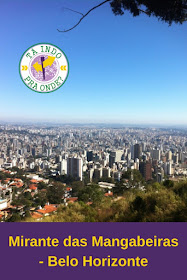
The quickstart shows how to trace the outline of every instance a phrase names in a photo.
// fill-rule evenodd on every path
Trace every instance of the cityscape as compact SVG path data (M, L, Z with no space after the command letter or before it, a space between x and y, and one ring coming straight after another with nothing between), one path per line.
M169 188L176 188L176 184L186 183L187 173L187 128L166 128L116 125L62 124L8 124L0 124L0 221L18 221L22 220L37 221L44 220L51 215L55 215L59 212L73 204L84 202L87 207L96 207L97 203L104 199L114 202L122 200L131 192L135 197L134 202L143 192L144 196L150 186L158 192L158 186L165 186Z

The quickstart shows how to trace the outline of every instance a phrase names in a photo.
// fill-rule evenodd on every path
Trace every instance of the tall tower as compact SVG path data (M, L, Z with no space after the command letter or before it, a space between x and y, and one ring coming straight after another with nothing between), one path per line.
M93 151L87 151L87 160L88 162L93 161Z
M68 158L67 161L67 175L69 175L75 178L79 178L82 182L82 165L83 167L82 159L80 158L75 158L71 157L73 158Z
M139 144L135 144L134 147L134 159L138 158L139 160L140 156L140 145Z
M147 162L149 161L145 162L140 162L140 171L142 175L145 179L147 181L151 180L152 178L152 167L151 162Z

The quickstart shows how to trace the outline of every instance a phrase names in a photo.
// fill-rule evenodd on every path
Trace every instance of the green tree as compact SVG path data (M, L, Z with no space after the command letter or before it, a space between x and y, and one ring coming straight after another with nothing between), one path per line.
M37 187L39 190L46 189L47 188L47 184L46 184L43 182L39 182L37 185Z
M31 216L30 212L27 210L25 212L25 218L30 218Z
M44 207L48 200L47 197L47 193L42 191L39 191L34 197L34 206L39 206Z
M84 214L81 213L82 207L79 203L75 203L71 204L67 207L59 207L57 215L53 215L42 220L42 222L85 222L85 218Z
M20 216L18 213L13 213L11 217L7 219L7 222L20 222L21 221L21 217Z
M84 187L85 187L83 182L81 181L76 181L74 182L73 182L70 184L72 188L72 196L78 196L78 194L80 191L84 189Z
M144 183L144 177L143 179L142 175L139 170L133 169L134 170L130 169L129 169L125 172L123 172L122 177L122 179L127 179L134 182L135 183L140 183L138 182Z
M49 202L55 204L60 204L62 202L62 198L64 194L64 188L63 184L59 182L55 182L54 184L48 187L47 193L47 197Z
M151 191L145 194L140 195L142 196L137 196L130 206L130 214L129 212L130 221L143 222L170 222L175 221L175 214L183 205L183 203L179 196L178 196L172 191L165 189L161 189L160 191L154 192ZM128 219L127 215L126 218Z
M98 185L89 185L87 186L81 190L80 190L78 194L78 198L80 201L87 202L92 202L93 204L97 204L101 202L103 198L103 192Z
M174 186L174 182L170 180L165 180L163 183L164 186L168 188L173 188Z
M2 172L0 172L0 177L1 183L4 183L5 178L6 180L6 175Z

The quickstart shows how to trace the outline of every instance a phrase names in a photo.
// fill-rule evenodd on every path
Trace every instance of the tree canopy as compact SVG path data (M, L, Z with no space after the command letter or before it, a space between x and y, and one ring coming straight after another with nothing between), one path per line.
M187 1L185 0L128 0L106 0L94 6L84 14L82 12L73 10L68 8L64 8L66 9L79 14L81 16L79 20L75 25L70 28L65 30L56 29L60 32L67 32L73 29L79 25L85 17L87 17L91 12L107 3L111 5L112 11L115 15L124 15L127 10L135 17L141 15L142 13L150 16L154 16L170 25L175 22L181 24L187 20Z
M186 20L187 12L187 1L181 0L128 0L113 0L110 4L115 15L123 15L126 10L130 11L133 15L134 16L138 16L142 13L144 13L148 15L149 16L155 16L163 21L167 22L170 24L174 22L178 23L182 23Z

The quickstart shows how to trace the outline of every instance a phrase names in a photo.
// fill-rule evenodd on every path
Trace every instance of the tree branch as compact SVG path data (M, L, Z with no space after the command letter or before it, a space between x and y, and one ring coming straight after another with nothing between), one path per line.
M141 9L138 9L140 12L145 13L145 14L150 16L151 15L147 12Z
M90 13L97 8L101 6L110 1L112 0L106 0L104 1L90 9L86 14L83 14L79 12L73 10L71 11L76 12L82 15L82 16L78 22L78 23L74 25L74 26L69 29L65 30L62 30L56 29L60 32L66 32L70 31L79 25L84 18ZM69 10L71 10L70 8Z
M84 15L84 14L80 12L69 8L63 7L63 9L69 10L76 13L81 14L83 17Z
M92 11L105 4L108 2L113 1L111 0L106 0L97 5L93 7L85 14L82 13L78 11L71 9L67 8L63 8L79 14L82 15L82 16L78 22L72 27L68 29L64 30L61 30L57 29L58 32L68 32L72 30L78 26L86 16L92 12ZM146 11L138 8L138 10L142 13L147 14L145 15L151 16L149 15L151 14ZM187 5L185 4L183 4L183 8L186 9L187 9ZM183 20L186 21L186 19Z

